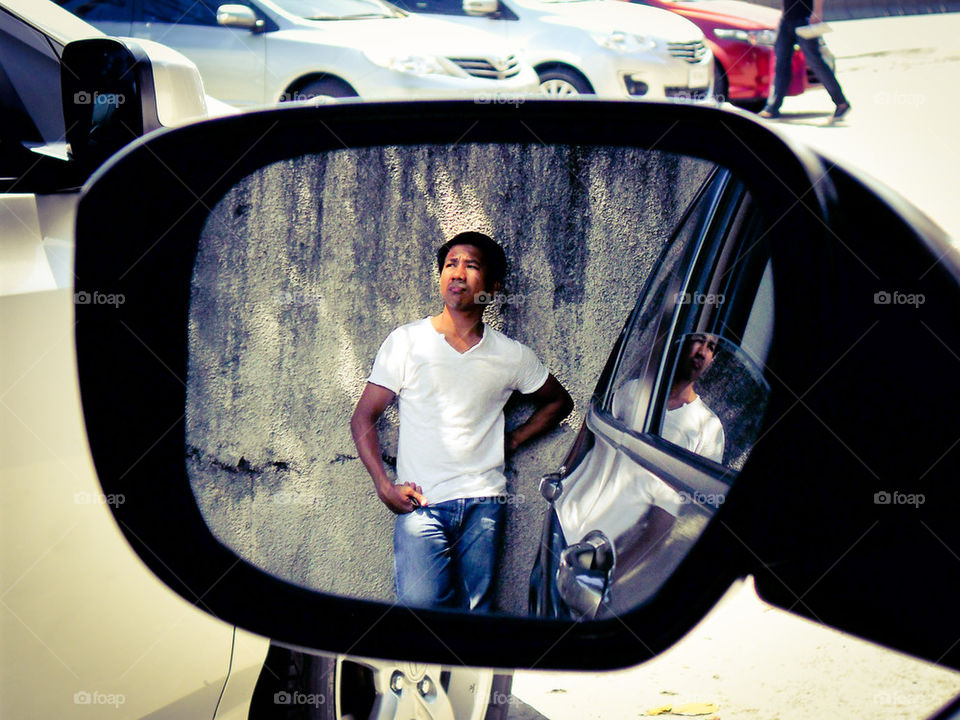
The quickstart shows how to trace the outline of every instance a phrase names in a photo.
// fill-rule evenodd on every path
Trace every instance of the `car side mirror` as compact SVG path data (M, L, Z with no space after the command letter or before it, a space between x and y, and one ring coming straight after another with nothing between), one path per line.
M245 28L255 32L264 29L264 21L258 18L252 9L248 6L237 4L225 4L219 6L217 10L216 17L217 24L224 27Z
M125 503L110 508L128 542L152 571L183 598L232 623L285 645L318 651L492 667L611 668L646 660L680 639L739 577L755 573L759 593L777 604L923 657L960 666L960 648L944 649L943 638L960 636L960 620L941 603L960 585L960 566L941 549L960 542L954 494L960 456L943 450L955 442L955 392L917 394L924 378L952 376L957 359L943 348L959 347L960 266L945 240L906 210L742 113L679 104L527 101L512 107L462 101L276 108L154 133L121 152L86 189L78 207L75 275L78 374L89 443L104 495L123 495ZM560 502L611 508L603 523L564 538L561 594L589 620L531 618L525 601L489 614L398 604L391 585L393 516L379 500L350 435L350 418L381 342L391 328L438 311L436 247L460 231L480 227L503 239L514 282L483 318L540 353L575 398L593 443L564 469ZM676 339L709 323L740 333L757 313L737 299L760 282L766 263L753 261L754 247L771 263L773 332L766 361L772 389L743 467L724 467L656 435L652 411L632 427L605 413L594 387L612 347L622 366L625 324ZM503 502L518 534L506 550L517 561L497 575L498 584L524 593L549 502L541 498L535 479L559 464L575 426L509 456ZM873 584L895 557L910 576L909 592L893 597ZM659 398L670 388L667 351L643 361ZM638 589L605 615L608 583L624 571ZM679 282L700 283L706 294L683 302L672 290ZM613 498L594 491L606 474L626 489ZM633 558L615 543L637 534L646 536ZM392 474L398 453L383 445L384 472ZM892 337L909 350L887 363ZM519 424L526 417L522 401L506 413ZM561 487L547 480L542 497L556 500ZM905 603L913 609L893 624L888 618Z
M465 14L472 16L487 16L496 14L499 10L499 0L463 0L462 6Z
M197 68L180 54L160 44L144 40L97 38L74 41L65 46L61 59L61 90L67 140L72 158L86 175L114 153L140 136L163 127L171 127L208 114L202 84Z

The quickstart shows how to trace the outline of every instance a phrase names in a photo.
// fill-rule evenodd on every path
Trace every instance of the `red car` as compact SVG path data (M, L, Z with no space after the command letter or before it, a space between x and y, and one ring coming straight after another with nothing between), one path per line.
M773 47L781 11L737 0L632 0L640 3L674 12L690 20L702 30L715 58L715 76L714 93L718 97L749 109L759 110L767 98L773 77L774 55ZM811 86L820 84L816 77L807 67L802 53L798 47L793 57L792 79L787 95L799 95ZM824 49L825 60L832 65L832 56Z

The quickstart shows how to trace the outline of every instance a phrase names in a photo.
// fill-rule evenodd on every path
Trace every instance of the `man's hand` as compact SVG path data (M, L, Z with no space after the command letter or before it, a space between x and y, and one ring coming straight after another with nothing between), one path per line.
M405 514L428 504L427 500L422 493L422 487L409 482L398 485L389 485L378 490L378 496L391 511L397 514Z
M534 392L524 397L534 403L536 409L526 422L511 431L505 435L504 443L505 455L511 454L522 444L533 438L546 433L555 428L573 410L573 402L569 394L551 373L541 388Z

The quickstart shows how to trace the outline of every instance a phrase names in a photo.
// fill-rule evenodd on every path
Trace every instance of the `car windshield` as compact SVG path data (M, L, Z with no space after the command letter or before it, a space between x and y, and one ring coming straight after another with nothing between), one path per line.
M279 7L291 13L310 20L337 20L397 17L401 15L399 11L388 4L375 0L274 0Z

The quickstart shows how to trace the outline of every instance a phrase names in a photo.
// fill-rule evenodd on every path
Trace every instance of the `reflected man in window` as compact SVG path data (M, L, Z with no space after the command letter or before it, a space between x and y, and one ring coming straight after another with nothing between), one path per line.
M686 337L680 350L670 391L668 396L661 435L671 442L719 463L723 462L724 442L723 427L718 417L703 401L694 389L694 385L710 368L717 352L717 337L706 333L697 333Z

